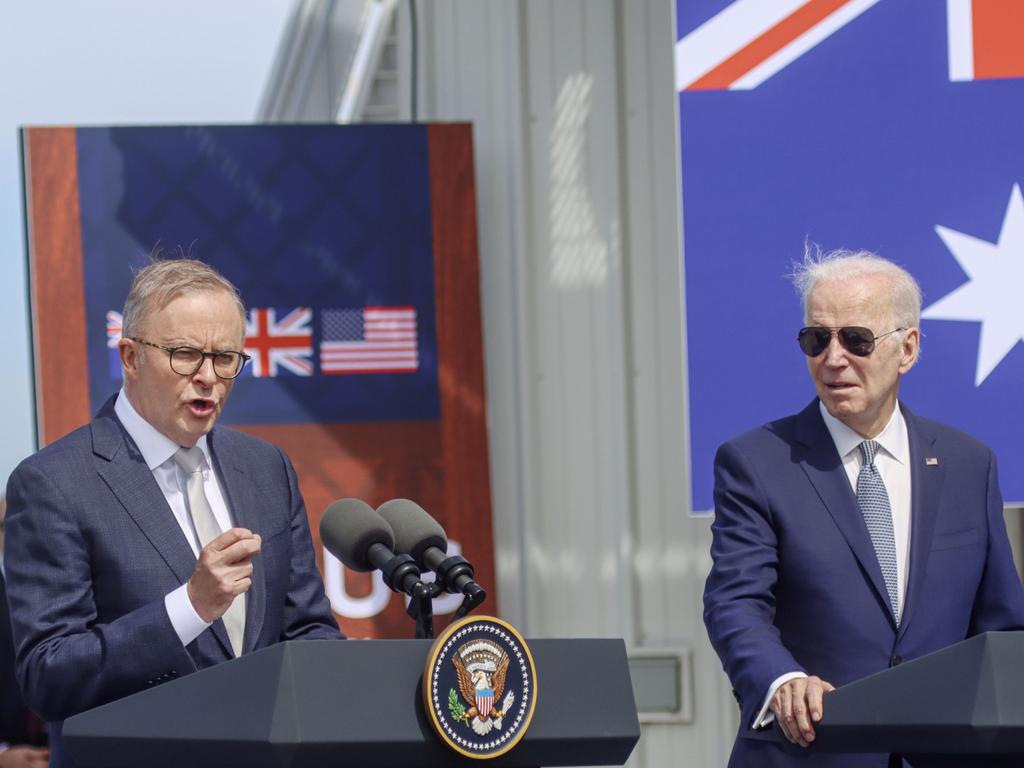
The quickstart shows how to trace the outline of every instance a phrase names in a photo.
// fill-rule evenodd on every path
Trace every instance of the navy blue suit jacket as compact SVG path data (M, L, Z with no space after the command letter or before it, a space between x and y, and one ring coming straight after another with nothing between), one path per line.
M958 430L915 416L901 405L908 429L911 470L911 535L908 582L902 620L898 629L892 616L881 571L855 495L815 399L804 411L747 433L723 445L716 456L712 555L714 563L705 587L705 623L741 706L740 730L730 765L804 765L811 752L792 757L773 743L754 738L749 728L772 682L783 673L799 670L822 678L837 687L985 631L1024 628L1024 596L1006 535L994 455L986 446ZM813 765L886 766L886 756L816 756Z
M25 705L15 676L15 655L10 623L4 578L0 574L0 742L16 745L23 745L36 741L28 728L29 711Z
M11 476L7 489L5 563L19 679L27 703L50 723L52 765L70 765L60 739L60 722L69 716L160 683L234 658L221 620L183 648L168 618L163 598L191 577L197 560L139 451L115 416L112 397L92 422L24 460ZM290 461L280 449L264 441L220 426L208 433L210 452L236 525L248 528L263 537L247 597L244 653L285 640L341 638L315 564L306 511Z

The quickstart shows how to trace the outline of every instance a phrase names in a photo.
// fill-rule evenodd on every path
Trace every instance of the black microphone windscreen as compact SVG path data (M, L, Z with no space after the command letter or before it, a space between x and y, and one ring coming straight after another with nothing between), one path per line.
M424 551L431 547L436 547L443 552L447 552L447 539L444 529L434 518L415 502L407 499L394 499L385 503L378 508L377 513L386 520L393 530L395 538L396 552L412 555L418 562L422 562Z
M348 568L355 571L366 572L375 569L369 558L369 550L375 544L382 544L390 550L395 549L395 538L388 523L367 504L359 499L341 499L330 504L324 512L320 525L320 536L324 546Z

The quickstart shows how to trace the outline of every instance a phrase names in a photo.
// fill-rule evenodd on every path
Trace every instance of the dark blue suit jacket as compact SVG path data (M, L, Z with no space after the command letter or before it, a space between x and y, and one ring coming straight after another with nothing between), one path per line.
M191 577L197 560L140 453L115 416L112 397L93 421L23 461L8 480L5 559L12 624L17 650L17 672L27 704L50 722L52 765L70 765L60 739L60 722L69 716L160 683L233 658L222 620L183 648L168 618L163 598ZM280 449L264 441L220 426L208 433L209 448L235 523L262 535L261 553L257 556L247 601L244 653L285 640L341 638L315 564L306 512L290 461Z
M0 741L13 745L21 745L33 743L46 743L41 738L44 734L33 734L29 732L28 723L30 714L21 695L15 673L15 655L10 623L4 578L0 574Z
M1024 595L1007 540L994 455L986 446L958 430L916 417L901 405L909 436L912 505L909 575L902 621L898 629L892 616L881 571L855 495L815 400L802 412L747 433L723 445L716 456L712 567L705 589L705 623L741 706L740 730L730 765L806 765L809 754L791 756L771 742L751 738L750 726L773 680L787 672L798 670L821 677L837 687L985 631L1024 628ZM816 756L813 765L886 766L886 756Z

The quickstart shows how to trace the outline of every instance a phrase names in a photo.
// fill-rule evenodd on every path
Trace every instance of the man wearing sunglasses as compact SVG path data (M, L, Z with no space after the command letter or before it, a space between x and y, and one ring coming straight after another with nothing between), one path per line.
M286 639L340 639L315 561L306 513L291 463L280 448L215 424L247 357L243 351L245 312L234 286L212 268L193 259L158 261L138 272L125 303L120 351L124 388L104 405L93 421L23 461L8 481L5 561L18 675L27 703L50 722L52 766L69 764L61 739L61 721L71 715ZM244 705L224 690L224 707Z
M807 258L794 277L803 299L806 326L796 334L818 396L800 413L754 430L723 445L716 456L712 567L705 589L705 623L741 706L741 723L730 766L900 766L898 756L793 754L760 730L775 718L791 744L810 747L832 689L988 630L1024 629L1024 596L1008 545L993 453L962 432L915 415L897 398L900 379L912 369L920 351L920 289L910 273L873 254L841 252Z

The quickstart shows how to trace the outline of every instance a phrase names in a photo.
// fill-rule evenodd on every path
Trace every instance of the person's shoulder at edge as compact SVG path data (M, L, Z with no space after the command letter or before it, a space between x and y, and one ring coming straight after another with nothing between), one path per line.
M901 407L905 418L919 430L939 439L956 442L961 449L971 448L989 454L993 453L991 448L979 439L972 435L946 423L921 416L901 402Z
M752 452L756 453L762 450L774 448L781 448L789 446L795 437L798 422L807 416L808 410L818 408L818 402L815 398L809 406L799 412L773 420L752 428L727 440L718 450L730 446L740 449L744 453Z
M92 452L92 441L90 424L85 424L52 442L26 457L21 461L11 474L16 474L21 468L41 464L52 465L55 461L67 466L72 457L84 455L84 451Z

